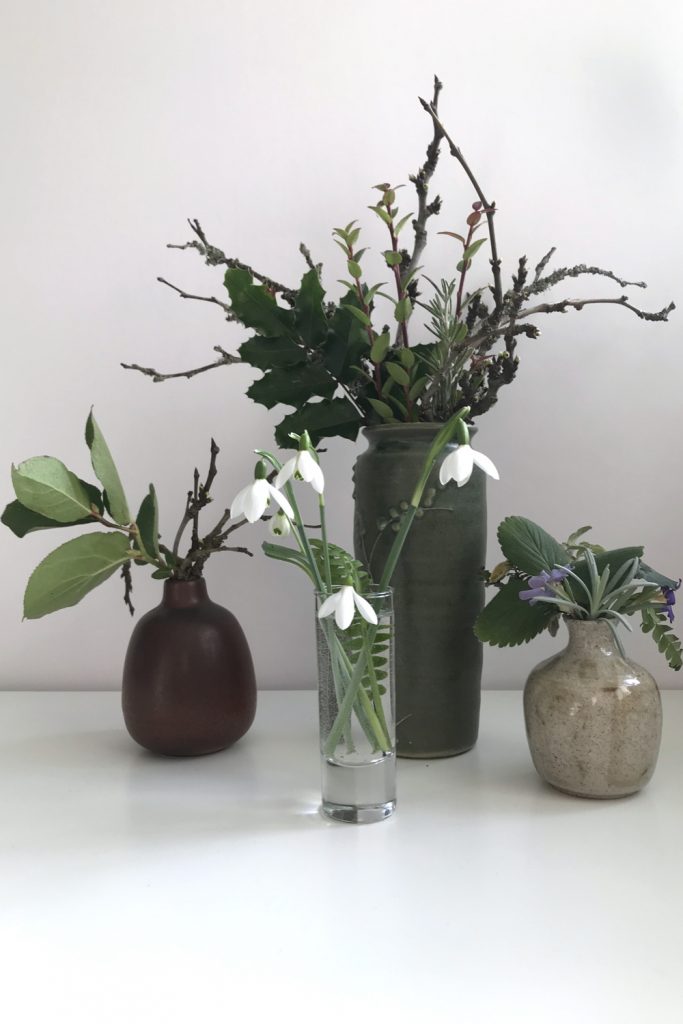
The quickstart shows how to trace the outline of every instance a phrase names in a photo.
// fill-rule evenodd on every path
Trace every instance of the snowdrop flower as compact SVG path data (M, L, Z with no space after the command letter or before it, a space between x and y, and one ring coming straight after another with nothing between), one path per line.
M235 497L230 507L230 520L235 519L242 515L252 524L262 517L272 499L289 519L294 518L294 512L287 498L266 479L267 471L265 464L260 460L255 467L255 478L253 482L239 492Z
M324 489L324 475L312 451L312 447L308 433L305 431L299 439L300 449L294 457L285 462L275 479L275 486L280 488L292 478L309 483L318 494L322 494Z
M439 474L440 483L445 486L450 480L454 480L459 487L466 485L470 480L475 464L494 480L499 480L499 474L494 464L486 455L473 449L469 444L463 443L447 456L442 463Z
M322 619L334 613L336 624L340 630L345 630L350 626L355 614L354 606L365 620L374 625L378 624L377 615L369 602L359 595L351 585L344 585L324 601L318 612L318 618Z
M269 524L269 531L274 536L281 537L288 536L291 532L291 524L290 520L281 508L271 518Z

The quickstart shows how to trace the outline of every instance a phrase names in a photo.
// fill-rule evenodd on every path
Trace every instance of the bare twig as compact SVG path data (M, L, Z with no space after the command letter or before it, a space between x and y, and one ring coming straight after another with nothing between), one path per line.
M169 373L162 373L154 368L141 366L137 364L120 364L123 368L137 371L149 377L156 383L178 378L184 378L188 379L221 366L237 364L243 362L240 358L229 353L220 346L214 346L213 350L219 354L219 358L211 363L187 370Z
M623 295L618 298L577 299L576 300L566 299L553 303L546 303L521 311L516 318L520 320L541 313L566 312L567 309L572 308L581 311L584 306L594 304L614 304L623 306L633 312L641 319L649 321L668 321L668 316L675 308L675 303L671 302L668 306L658 312L651 313L641 310L629 303L628 296Z
M135 611L132 601L132 596L133 586L131 572L131 562L129 561L123 565L120 576L124 581L124 603L129 609L131 615L134 615Z
M308 266L310 269L315 271L319 278L322 276L323 263L314 263L310 251L306 245L302 242L299 246L299 250Z
M630 287L646 288L647 284L642 281L629 281L619 277L611 271L595 266L589 266L582 264L571 267L560 268L545 277L538 275L539 268L544 269L545 264L542 260L536 269L536 275L532 283L523 292L524 298L546 291L567 278L576 278L582 276L599 276L607 278L613 281L623 288ZM555 251L551 250L551 254Z
M413 273L418 265L427 241L427 235L426 224L429 217L439 212L441 201L438 195L431 203L427 203L429 183L436 169L439 156L439 148L443 134L441 126L433 119L433 137L428 146L425 162L415 175L410 175L410 180L415 186L418 199L418 210L417 215L412 222L414 233L414 246L410 260L402 276L404 281ZM434 111L438 111L438 100L442 84L435 74L434 79L434 88L431 107Z
M157 281L172 289L183 299L190 299L215 304L222 308L226 314L226 320L233 321L237 319L228 303L225 303L213 296L203 296L191 294L184 291L167 280L162 277L157 277Z
M235 258L229 257L221 250L209 243L203 230L198 220L189 219L188 223L192 231L197 235L197 239L183 244L167 244L167 248L184 250L189 249L194 249L202 255L206 264L212 266L223 265L229 268L237 268L247 271L256 280L263 284L274 294L280 294L285 301L291 306L295 305L296 291L283 285L271 278L256 271L250 266Z
M487 200L477 180L459 148L455 144L440 120L435 106L420 97L420 102L425 110L432 118L434 125L439 128L442 136L447 143L452 156L460 163L476 192L486 211L491 249L491 257L490 262L492 269L494 282L493 290L496 312L502 308L503 300L503 294L501 272L501 262L498 255L494 223L496 208L495 203Z

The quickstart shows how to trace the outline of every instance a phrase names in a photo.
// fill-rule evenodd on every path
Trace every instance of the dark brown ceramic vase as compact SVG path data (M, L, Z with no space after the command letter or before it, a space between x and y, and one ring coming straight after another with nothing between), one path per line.
M256 706L256 686L251 654L244 634L237 620L231 612L209 599L205 580L165 581L162 602L141 618L133 631L124 663L122 698L124 720L131 737L144 747L158 754L182 756L206 754L222 750L242 737L253 723Z

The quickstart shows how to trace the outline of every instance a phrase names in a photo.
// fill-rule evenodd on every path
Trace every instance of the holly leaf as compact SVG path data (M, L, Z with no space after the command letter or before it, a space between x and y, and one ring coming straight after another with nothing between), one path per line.
M278 367L287 367L299 365L305 362L306 358L305 349L290 338L286 337L267 338L259 335L255 335L244 342L239 346L238 352L243 361L256 368L264 371Z
M556 607L543 603L532 604L519 598L520 591L528 588L527 582L518 578L512 578L502 586L477 618L474 629L476 636L483 642L499 647L516 646L530 641L548 627L553 618L558 613Z
M77 604L85 595L107 579L131 557L129 538L120 532L86 534L70 540L49 554L37 567L29 579L24 596L24 618L35 619L60 609Z
M90 450L92 466L98 479L103 486L104 490L105 503L115 522L122 526L131 522L131 516L121 481L115 464L103 435L91 411L86 423L85 434L86 442Z
M572 559L564 547L542 528L524 517L512 516L502 521L498 529L498 540L502 551L508 561L523 573L535 575L543 570L550 571L557 565L568 565Z
M287 368L277 368L270 371L250 386L246 393L252 400L269 408L279 404L297 407L308 401L315 395L331 399L336 388L336 382L320 363L310 363L299 366Z
M275 430L277 444L284 449L297 446L290 436L290 432L300 434L307 429L314 445L317 445L321 438L337 436L355 440L362 422L360 413L347 398L338 397L304 405L295 412L285 417Z
M254 285L250 273L238 268L230 268L226 273L224 282L230 297L232 310L244 326L248 327L269 338L278 337L295 337L295 319L293 311L280 307L273 296L264 285Z
M299 291L296 297L295 311L297 331L308 348L318 348L324 344L327 336L328 325L323 306L325 292L321 285L318 275L315 270L310 270L302 279Z

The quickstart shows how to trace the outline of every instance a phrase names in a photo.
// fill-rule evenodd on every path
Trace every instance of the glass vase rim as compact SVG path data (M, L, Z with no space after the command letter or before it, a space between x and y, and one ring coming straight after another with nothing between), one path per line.
M397 432L407 432L411 430L426 434L430 432L438 433L447 421L445 420L430 422L426 421L410 422L383 423L369 424L362 427L362 432L366 437L372 432L384 433ZM479 428L476 424L467 424L470 435L473 436L477 433ZM458 444L457 440L453 439L451 443Z
M378 584L372 584L369 590L358 592L361 597L368 599L393 598L394 590L391 586L380 588ZM330 596L330 591L324 591L314 588L314 595L319 598L325 598ZM334 584L331 588L331 593L336 593L340 591L345 584Z

